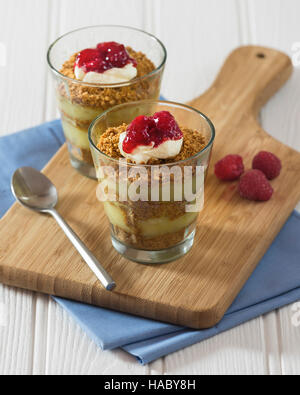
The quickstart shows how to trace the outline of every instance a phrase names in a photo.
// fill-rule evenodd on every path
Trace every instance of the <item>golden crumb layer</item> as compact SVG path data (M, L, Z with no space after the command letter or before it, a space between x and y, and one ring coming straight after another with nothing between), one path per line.
M150 165L155 165L171 163L187 159L195 155L203 149L204 149L207 143L205 138L199 131L191 129L185 128L181 128L183 135L183 142L181 150L179 154L172 158L164 159L151 159L146 163ZM97 145L98 149L108 156L116 159L123 158L120 152L119 147L119 142L120 134L126 131L128 125L124 123L117 127L111 127L106 130L100 137L99 141ZM129 159L128 162L132 162Z
M74 73L74 64L76 59L77 53L74 53L62 66L60 72L67 77L71 78L77 82L68 81L68 91L63 83L59 85L59 94L78 104L91 107L99 107L104 110L118 104L151 98L153 98L159 94L160 76L152 76L151 81L145 80L138 81L131 85L117 88L110 88L92 87L80 84L80 80L77 80ZM131 47L125 47L131 57L135 59L137 63L137 77L145 76L155 70L155 67L151 60L143 53L134 51Z
M183 241L187 236L187 229L191 229L189 234L193 231L195 227L196 221L194 223L190 224L188 228L184 228L176 232L166 234L151 238L145 238L141 235L137 234L131 234L126 232L118 226L114 226L114 232L118 239L125 244L130 245L136 248L148 250L159 250L171 247Z

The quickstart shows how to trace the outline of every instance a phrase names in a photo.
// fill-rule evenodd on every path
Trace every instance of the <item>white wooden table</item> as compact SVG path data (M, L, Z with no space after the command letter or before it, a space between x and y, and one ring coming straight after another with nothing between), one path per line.
M236 46L250 43L275 47L292 55L300 39L300 0L41 0L0 0L1 23L0 28L0 100L1 106L0 135L8 134L57 117L50 75L45 60L47 47L55 38L63 33L78 27L96 24L123 24L142 28L157 35L165 44L168 50L168 64L164 78L163 93L168 98L184 102L201 93L211 84L226 55ZM144 367L123 351L101 351L58 305L47 296L37 294L0 285L0 374L208 374L300 374L300 332L295 313L300 310L300 304L286 307L254 320L219 336L175 353ZM269 133L300 151L300 57L294 52L295 65L299 63L292 79L265 108L261 116L263 125Z

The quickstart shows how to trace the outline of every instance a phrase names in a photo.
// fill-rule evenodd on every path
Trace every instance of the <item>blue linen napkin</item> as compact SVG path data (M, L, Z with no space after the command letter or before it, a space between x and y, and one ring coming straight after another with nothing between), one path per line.
M141 363L145 364L170 353L213 336L275 309L294 302L300 300L300 215L294 212L289 219L230 308L221 322L213 328L205 330L193 330L174 325L151 320L59 298L54 298L62 307L68 311L95 342L104 349L111 349L120 347L136 357ZM60 121L56 120L30 129L0 138L0 218L14 201L10 189L10 179L16 168L26 165L40 169L44 166L63 143L64 139Z

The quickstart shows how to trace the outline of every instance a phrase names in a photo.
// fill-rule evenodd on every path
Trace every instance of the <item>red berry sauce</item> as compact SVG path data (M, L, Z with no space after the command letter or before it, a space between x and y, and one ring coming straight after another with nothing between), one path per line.
M156 112L152 117L147 117L142 115L135 118L128 126L126 132L126 136L123 142L123 151L129 154L133 152L133 150L139 146L151 146L154 142L154 147L158 147L162 143L168 140L179 140L183 138L183 134L173 116L167 111Z
M132 63L136 68L136 61L130 57L123 44L121 44L114 42L105 42L103 43L99 43L95 48L91 48L85 49L78 53L75 62L74 67L78 67L83 69L85 73L89 72L93 72L102 73L109 69L114 68L123 68L126 64Z

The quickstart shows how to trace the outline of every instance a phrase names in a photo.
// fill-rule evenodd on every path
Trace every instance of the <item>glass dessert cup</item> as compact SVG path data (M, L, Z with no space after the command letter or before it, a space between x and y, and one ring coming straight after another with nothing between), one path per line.
M83 28L70 32L59 38L50 46L47 56L48 64L54 75L55 89L58 107L61 115L62 124L67 144L72 166L85 176L96 178L95 171L88 141L88 128L93 119L106 110L118 104L148 99L159 99L161 82L166 59L166 50L162 43L154 36L138 29L128 27L103 25ZM147 74L139 76L129 81L115 84L94 84L81 81L67 76L61 73L62 66L71 56L84 49L94 47L100 42L115 41L130 47L135 51L139 51L146 55L154 65L155 69Z
M204 180L208 169L215 133L213 124L205 115L190 107L180 104L164 101L146 101L128 103L117 106L103 113L94 120L89 129L89 140L98 180L97 196L102 203L111 226L112 245L119 253L128 259L136 262L152 264L169 262L179 258L190 250L193 244L197 220L200 208L188 210L188 205L195 203L195 198L188 200L185 193L188 189L188 185L192 185L193 192L197 190L201 201L204 191ZM163 165L138 165L110 157L102 152L97 146L100 137L109 127L116 127L124 123L128 124L139 115L149 116L158 111L169 111L175 118L179 125L195 130L205 138L205 144L203 149L195 155L179 162L167 163ZM178 178L174 175L166 178L175 168L185 175ZM143 189L143 199L131 194L134 189L139 195ZM135 183L137 179L146 181L137 186ZM171 192L164 196L164 186ZM186 168L190 168L190 173L184 174ZM153 184L155 178L157 183ZM152 192L156 189L156 194ZM175 191L179 192L179 197ZM190 184L185 183L189 180Z

